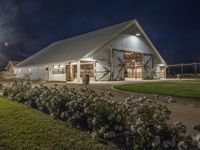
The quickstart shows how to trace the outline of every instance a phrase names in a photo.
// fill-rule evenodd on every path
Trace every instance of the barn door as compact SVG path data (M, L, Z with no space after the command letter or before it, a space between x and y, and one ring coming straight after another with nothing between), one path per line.
M144 71L143 78L146 79L152 79L153 77L153 66L152 55L149 55L145 54L144 57Z
M125 68L125 63L126 65L124 58L124 51L118 50L113 50L112 53L113 63L112 61L113 67L113 80L124 80Z
M73 75L74 77L73 72L73 66L71 65L66 65L66 80L69 81L73 81Z
M110 62L106 61L97 61L95 65L95 69L96 67L95 71L96 75L95 73L95 80L98 81L105 81L110 80Z
M153 77L151 78L156 79L160 79L160 67L158 65L154 65L153 67L152 74Z

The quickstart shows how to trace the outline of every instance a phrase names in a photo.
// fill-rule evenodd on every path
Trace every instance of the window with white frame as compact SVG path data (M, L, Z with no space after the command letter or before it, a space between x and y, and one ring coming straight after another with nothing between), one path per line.
M54 65L52 70L52 74L64 74L66 71L65 66L63 65Z

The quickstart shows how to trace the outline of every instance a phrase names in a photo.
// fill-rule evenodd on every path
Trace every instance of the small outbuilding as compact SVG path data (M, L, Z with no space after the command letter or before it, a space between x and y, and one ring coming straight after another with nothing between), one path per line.
M14 74L14 67L19 63L21 62L19 61L9 60L3 71L0 72L0 79L13 79L15 77Z
M91 80L96 81L104 81L125 80L126 78L139 79L162 79L166 77L166 63L139 24L136 20L133 20L111 26L67 39L55 42L18 64L14 69L15 78L20 78L27 74L33 79L56 81L68 81L81 82L81 77L85 74L89 74Z

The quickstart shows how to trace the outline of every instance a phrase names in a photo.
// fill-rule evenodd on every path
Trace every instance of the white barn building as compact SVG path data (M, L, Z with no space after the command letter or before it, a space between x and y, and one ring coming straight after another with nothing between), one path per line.
M92 81L126 80L124 78L143 79L161 79L166 77L166 64L165 62L155 47L136 20L133 20L111 26L67 39L55 42L17 65L14 69L15 78L20 78L27 74L33 79L47 80L52 81L69 81L80 82L83 74L89 74Z

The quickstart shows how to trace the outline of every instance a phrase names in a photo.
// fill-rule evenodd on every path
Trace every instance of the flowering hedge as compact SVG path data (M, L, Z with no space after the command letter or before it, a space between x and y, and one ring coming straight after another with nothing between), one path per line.
M170 112L167 107L158 103L154 100L144 97L135 97L133 96L129 97L122 102L117 102L111 92L99 94L92 90L88 89L75 90L66 86L60 89L56 87L50 88L47 87L42 84L34 87L29 79L25 78L14 81L10 87L3 87L2 91L4 96L6 96L11 99L27 105L48 114L52 117L70 123L75 127L90 133L92 137L99 138L102 142L111 141L117 144L121 149L147 149L145 150L154 149L164 149L168 150L175 149L183 150L187 149L195 150L200 149L200 134L194 137L185 135L186 131L186 127L179 122L174 123L171 127L167 122L169 119ZM195 125L193 129L199 130L199 125Z

